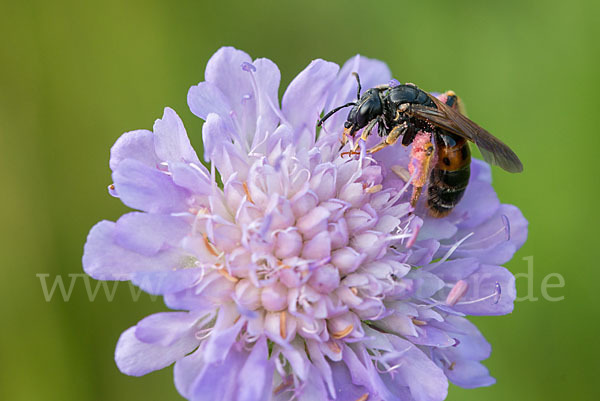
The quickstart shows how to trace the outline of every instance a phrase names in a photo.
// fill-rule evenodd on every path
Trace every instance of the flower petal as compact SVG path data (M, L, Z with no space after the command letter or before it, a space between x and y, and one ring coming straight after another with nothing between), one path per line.
M147 130L137 130L124 133L115 143L111 149L110 154L110 168L114 171L123 160L130 159L137 160L147 166L155 168L158 162L158 157L155 152L154 147L154 134Z
M253 139L252 148L256 151L266 153L266 148L258 148L257 146L263 142L268 134L272 134L275 130L279 121L279 117L276 111L279 109L278 93L280 81L280 73L277 65L270 60L265 58L261 58L254 61L253 64L256 70L253 74L256 82L258 93L256 94L257 102L257 123L256 132Z
M397 370L398 375L401 379L410 389L412 395L416 401L441 401L445 399L447 395L448 385L447 379L442 370L418 348L407 341L396 336L388 335L386 337L391 341L395 349L402 350L398 358L401 365Z
M187 210L187 200L189 196L189 191L175 185L170 176L158 170L151 168L136 160L130 159L126 159L120 163L118 167L113 173L113 179L115 187L123 203L130 207L152 213L166 213L179 212Z
M323 110L329 88L335 78L339 68L335 63L328 62L319 59L313 61L291 82L283 96L282 103L282 111L290 125L298 132L303 132L303 127L311 127L306 131L305 135L314 135L314 130L321 111ZM302 141L300 137L295 137L296 143L309 144L314 143L314 138L308 138Z
M123 215L116 223L114 235L114 240L116 244L125 248L139 253L148 256L154 255L165 247L176 245L191 229L190 224L182 218L169 215L161 215L135 212Z
M165 347L172 345L185 335L194 335L191 331L200 316L186 312L161 312L146 317L139 322L136 326L135 335L138 340L148 344L156 344Z
M187 98L188 104L193 114L206 121L208 114L214 113L227 120L228 127L232 128L233 126L230 116L231 107L228 100L221 90L215 85L209 82L200 82L199 84L190 88Z
M157 295L163 295L183 291L196 285L204 276L204 270L200 268L190 268L185 266L178 270L158 271L146 271L134 273L131 278L131 282L139 287L144 291L150 294ZM200 309L196 304L195 310Z
M489 375L488 369L479 362L468 360L459 360L454 362L452 369L446 368L444 370L449 380L456 385L465 388L475 388L493 385L497 381Z
M136 272L162 271L171 270L182 265L185 256L179 251L171 249L159 253L151 257L129 250L117 245L114 241L115 223L107 221L101 221L91 229L84 247L83 266L86 273L98 280L130 280Z
M141 376L153 371L164 368L179 359L183 357L197 347L199 342L193 335L185 336L168 346L162 346L158 344L150 344L142 342L135 336L136 327L131 327L122 333L117 344L115 355L116 364L123 373L134 376Z
M239 393L236 401L248 401L269 400L272 393L272 386L274 370L274 362L268 360L268 350L266 338L262 337L253 345L252 350L240 372L238 377L239 387Z
M166 107L164 111L163 118L155 121L154 128L154 142L157 156L162 160L168 162L194 162L199 163L196 153L192 147L182 121L172 108Z
M511 272L501 266L485 265L481 265L480 269L466 279L468 286L467 294L455 305L454 309L460 312L471 315L503 315L512 312L516 296L515 279ZM502 294L495 294L500 290Z

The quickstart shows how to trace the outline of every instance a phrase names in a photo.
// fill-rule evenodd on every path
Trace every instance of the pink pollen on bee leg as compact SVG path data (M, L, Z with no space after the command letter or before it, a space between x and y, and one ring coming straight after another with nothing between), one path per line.
M432 146L431 141L431 134L419 131L412 143L411 157L412 161L409 165L409 172L412 174L414 170L415 166L421 166L425 160L432 156L427 154L427 149Z

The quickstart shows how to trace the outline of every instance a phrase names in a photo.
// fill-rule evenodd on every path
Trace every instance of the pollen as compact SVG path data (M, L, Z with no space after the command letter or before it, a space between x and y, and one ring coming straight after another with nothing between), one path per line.
M203 234L203 238L205 245L208 250L213 256L218 257L219 255L216 248L214 246L209 240L206 234Z
M366 393L364 394L355 401L367 401L369 397L369 395L370 394Z
M341 339L345 337L350 334L353 330L354 326L351 324L344 329L344 330L332 333L332 337L335 339Z
M330 341L326 343L329 349L333 352L337 354L341 353L341 349L339 345L336 342Z
M231 275L225 268L221 268L221 269L216 270L229 281L235 283L239 282L238 281L238 279L232 276Z
M243 182L243 186L244 192L246 195L249 202L253 204L255 203L252 198L248 188L248 186L246 182Z
M407 182L409 181L411 177L409 171L405 168L399 165L395 165L391 167L392 172L393 172L400 178L404 181Z
M366 191L367 193L372 194L381 191L382 187L381 183L376 185L372 186L366 189Z
M286 311L281 311L280 314L279 319L280 317L280 335L282 339L285 339L287 337L286 326L287 316Z

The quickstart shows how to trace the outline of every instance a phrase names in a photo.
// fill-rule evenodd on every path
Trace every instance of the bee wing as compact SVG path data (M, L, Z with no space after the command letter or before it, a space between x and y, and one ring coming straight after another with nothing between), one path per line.
M474 142L480 150L485 161L489 163L497 165L509 172L521 172L523 169L522 163L514 152L506 145L487 131L457 111L453 109L433 96L428 94L437 107L436 109L419 105L412 105L411 110L415 116L426 119L432 124Z

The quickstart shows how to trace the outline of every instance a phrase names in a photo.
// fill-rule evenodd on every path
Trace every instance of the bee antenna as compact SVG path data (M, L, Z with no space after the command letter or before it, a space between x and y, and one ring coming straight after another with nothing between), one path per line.
M357 93L357 99L360 99L361 89L361 84L359 76L360 75L356 72L352 72L352 74L355 78L357 82L358 86Z
M329 112L322 118L317 122L317 126L320 127L323 123L325 121L338 111L346 107L355 106L357 102L351 102L335 108Z

